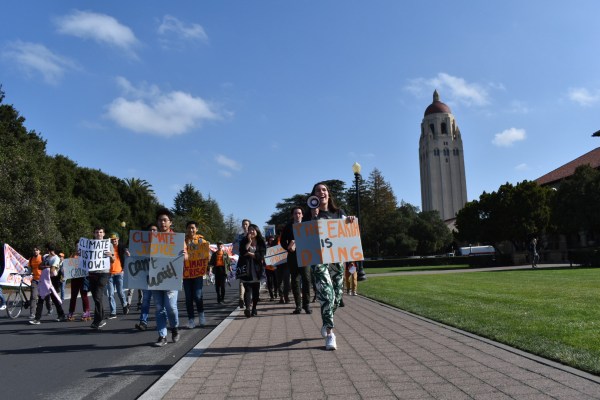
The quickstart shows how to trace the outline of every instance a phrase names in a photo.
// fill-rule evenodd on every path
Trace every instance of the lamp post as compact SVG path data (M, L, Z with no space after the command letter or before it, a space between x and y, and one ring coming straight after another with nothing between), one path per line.
M360 221L361 223L360 214L360 198L359 185L361 177L360 173L361 171L361 165L356 161L352 166L352 170L354 174L355 178L356 202L356 216L358 219L359 229L360 231ZM363 281L367 279L367 277L364 271L362 261L356 262L357 266L357 281Z
M127 225L126 221L122 221L120 224L121 228L121 236L123 239L124 240L125 233L126 231L126 227Z

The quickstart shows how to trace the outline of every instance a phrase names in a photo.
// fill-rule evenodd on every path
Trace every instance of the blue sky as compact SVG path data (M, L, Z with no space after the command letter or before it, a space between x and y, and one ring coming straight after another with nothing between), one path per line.
M418 158L420 124L435 88L453 113L462 132L469 201L506 183L532 180L599 146L600 140L590 135L600 128L600 56L597 26L600 4L595 1L427 1L220 1L60 1L5 2L0 17L0 81L6 94L5 103L12 104L26 119L26 126L46 139L49 154L64 154L81 166L95 168L121 178L138 177L151 183L160 201L171 207L175 195L187 182L218 201L224 214L252 220L262 226L282 198L309 191L318 180L340 179L352 185L352 163L360 162L365 178L376 167L391 184L398 200L421 206Z

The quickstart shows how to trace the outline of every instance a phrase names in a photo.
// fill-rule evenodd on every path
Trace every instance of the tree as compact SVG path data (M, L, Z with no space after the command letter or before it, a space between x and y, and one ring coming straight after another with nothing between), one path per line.
M584 165L577 168L572 176L565 180L560 186L553 197L552 204L552 220L556 226L558 231L567 234L577 234L583 231L595 233L600 232L600 216L597 210L600 199L600 172L588 165Z
M457 216L458 238L471 243L487 243L492 244L510 240L517 248L522 248L529 240L531 236L544 233L548 227L550 216L549 199L551 195L549 189L542 187L532 181L524 181L514 186L508 183L501 185L497 192L488 193L484 192L477 201L468 202Z
M124 180L125 187L121 192L122 199L129 205L130 211L130 221L126 221L130 229L145 229L146 226L154 221L156 210L161 206L158 201L152 188L152 185L145 180L136 178L128 178Z

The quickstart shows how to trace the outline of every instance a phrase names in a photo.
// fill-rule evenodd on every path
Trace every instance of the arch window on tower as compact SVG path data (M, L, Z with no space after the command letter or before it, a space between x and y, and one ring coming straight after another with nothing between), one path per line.
M444 121L441 125L441 132L442 134L446 134L448 133L447 131L447 127L445 122Z
M445 148L443 151L444 156L449 156L449 149Z
M430 125L429 123L430 132L433 134L435 134L434 124L432 122Z
M434 156L439 156L440 154L440 153L439 149L434 149Z

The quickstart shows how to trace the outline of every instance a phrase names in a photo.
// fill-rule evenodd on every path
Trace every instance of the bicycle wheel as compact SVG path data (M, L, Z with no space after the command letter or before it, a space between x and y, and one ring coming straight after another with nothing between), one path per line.
M7 308L6 309L8 317L12 319L18 318L22 311L24 301L23 296L21 290L17 290L11 292L8 297L6 303Z

